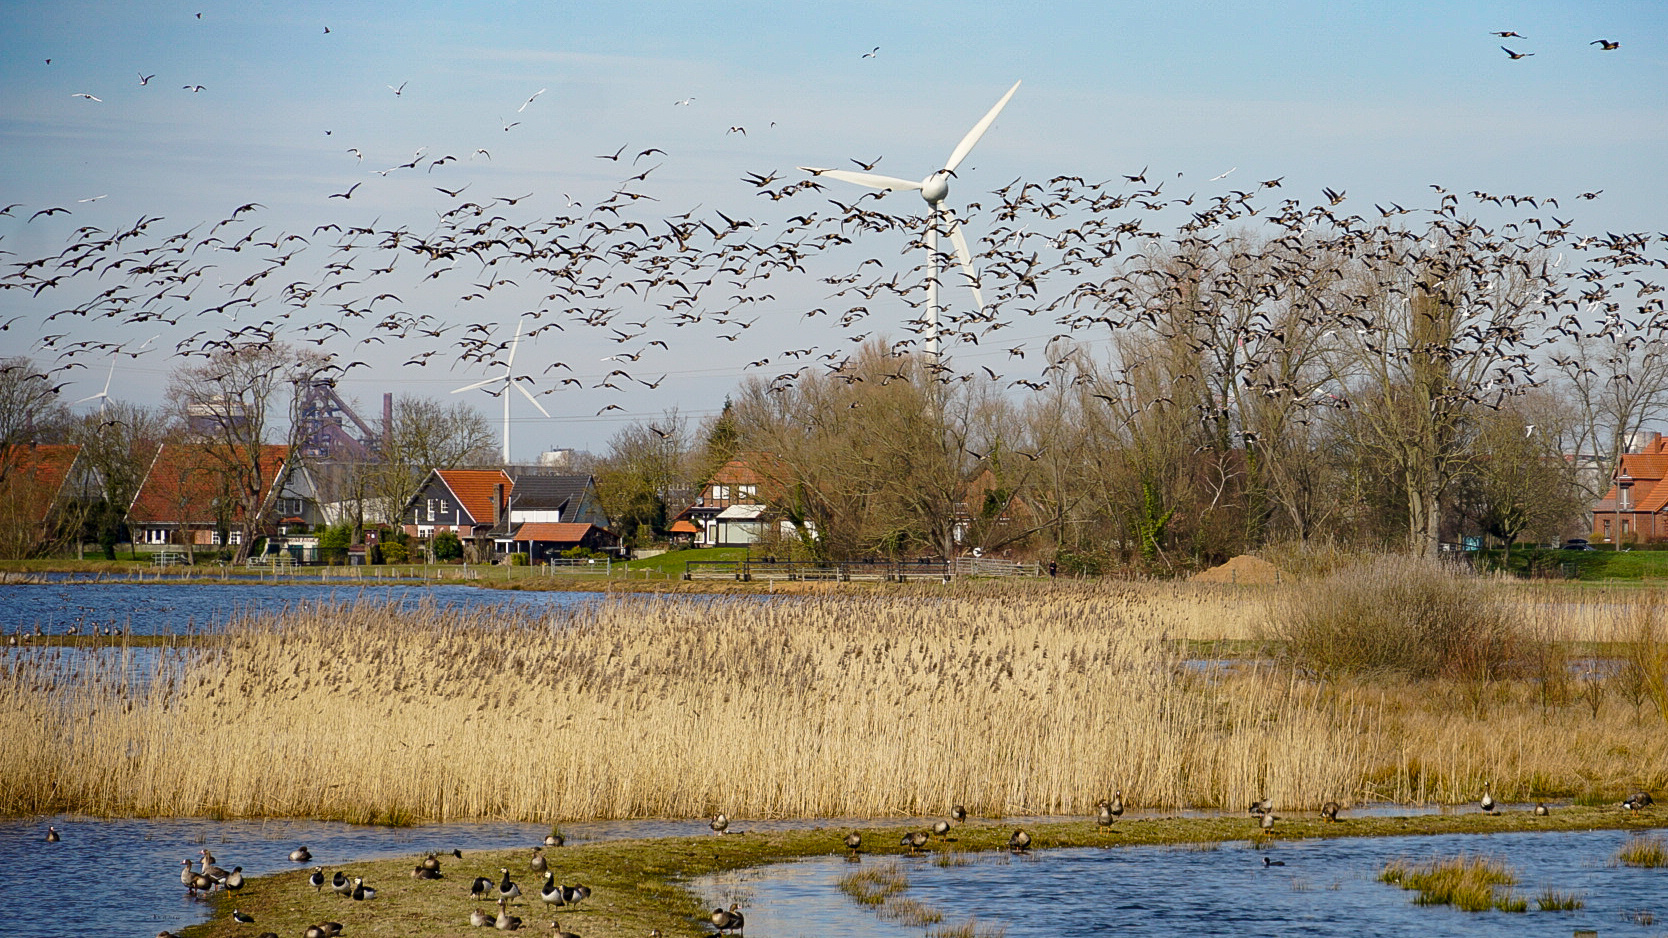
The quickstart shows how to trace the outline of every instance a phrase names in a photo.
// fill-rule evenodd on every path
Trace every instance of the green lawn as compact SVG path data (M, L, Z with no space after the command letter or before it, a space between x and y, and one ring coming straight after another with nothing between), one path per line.
M685 563L689 561L733 561L746 559L748 551L744 548L711 548L678 550L652 557L629 561L624 566L631 571L650 571L676 579L681 578L685 569Z
M1624 550L1619 552L1601 547L1589 551L1551 550L1538 548L1514 549L1507 560L1501 550L1481 551L1478 555L1479 566L1499 567L1503 562L1509 571L1522 575L1539 575L1559 578L1573 572L1573 578L1583 581L1668 579L1668 550Z

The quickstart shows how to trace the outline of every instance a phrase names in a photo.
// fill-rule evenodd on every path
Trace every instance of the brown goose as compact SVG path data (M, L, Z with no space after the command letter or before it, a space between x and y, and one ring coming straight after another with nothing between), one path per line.
M957 824L965 823L967 816L967 812L965 808L962 804L954 804L951 810L951 817Z
M544 838L544 846L549 847L560 847L564 845L565 841L565 836L554 830Z
M1114 823L1115 817L1112 810L1112 804L1108 801L1102 798L1097 804L1096 822L1099 827L1109 827Z
M909 852L912 856L928 843L929 837L927 833L923 831L912 831L904 835L901 839L899 844L909 847Z
M845 846L854 853L859 852L862 844L861 833L854 831L847 834L844 840Z
M1116 791L1111 804L1111 812L1114 818L1121 817L1125 809L1121 789Z
M498 900L499 912L494 922L495 929L506 931L518 930L522 923L521 917L509 915L505 906L506 900L502 898Z
M1328 822L1337 822L1337 816L1342 807L1337 801L1327 801L1321 807L1320 811L1322 818Z
M1009 841L1008 846L1010 850L1015 853L1027 853L1032 843L1031 835L1022 829L1016 829Z
M948 835L951 828L950 822L941 819L933 824L931 830L932 834L942 838Z
M711 921L720 933L729 932L744 931L745 920L743 914L739 912L739 904L732 904L729 910L718 908L714 909L710 917Z
M422 869L433 871L440 871L440 864L436 853L431 852L426 855L420 865Z
M553 919L550 924L553 934L553 938L581 938L577 934L561 930L558 921Z
M720 813L713 818L709 824L712 830L721 835L725 833L729 825L729 820L726 814Z
M548 867L548 863L542 852L543 847L532 847L532 857L530 861L530 869L535 873L543 873L547 871Z
M470 925L474 927L485 927L494 924L495 918L487 914L478 907L471 911L470 918Z
M1631 811L1638 811L1653 804L1652 796L1647 792L1640 790L1629 795L1627 799L1622 802L1622 806Z

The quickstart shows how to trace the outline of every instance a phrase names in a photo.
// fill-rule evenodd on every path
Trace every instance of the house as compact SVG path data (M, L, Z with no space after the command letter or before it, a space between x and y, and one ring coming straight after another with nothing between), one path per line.
M756 543L763 539L775 517L769 505L772 500L780 502L783 467L773 455L762 453L746 453L730 460L713 473L691 504L676 516L672 527L673 533L693 534L693 545L697 547L744 546ZM679 529L684 523L694 530Z
M1612 483L1606 494L1592 506L1593 524L1591 539L1594 543L1642 543L1668 539L1668 484L1663 483L1668 474L1668 441L1659 433L1653 433L1638 452L1621 454L1612 475Z
M1006 484L987 466L963 482L954 517L952 536L958 548L967 549L1008 545L1027 536L1036 525L1036 516L1031 504L1010 484Z
M97 475L85 469L80 458L80 447L75 445L19 445L8 446L3 453L3 470L0 474L0 556L21 558L33 555L57 541L62 534L72 536L85 516L76 512L76 508L88 508L102 496Z
M492 552L546 553L578 546L608 545L594 549L618 547L618 540L607 528L607 520L595 491L594 479L587 475L554 475L530 472L513 474L497 470L432 470L402 510L402 525L409 535L426 539L442 531L451 531L473 547L478 559ZM535 528L522 538L521 529L531 524L555 527Z
M232 490L225 468L225 446L217 444L169 443L159 447L128 509L128 524L136 544L208 547L240 544L246 526L260 534L274 533L281 516L317 523L317 508L309 503L305 482L291 479L288 448L281 445L262 445L256 459L264 490L257 519L246 519L244 501Z

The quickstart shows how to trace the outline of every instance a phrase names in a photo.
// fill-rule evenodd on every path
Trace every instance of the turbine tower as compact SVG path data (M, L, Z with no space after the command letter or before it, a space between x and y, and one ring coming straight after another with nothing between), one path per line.
M929 256L928 301L928 353L936 363L939 353L939 297L938 220L949 191L948 180L996 118L1020 86L1017 81L954 148L944 166L918 182L873 173L799 166L802 171L884 191L918 190L929 206L926 240ZM978 308L982 311L984 303L977 285L977 273L959 222L952 213L949 236Z
M516 382L513 372L513 364L521 333L521 328L524 317L518 317L516 333L510 347L503 374L453 390L453 394L461 393L485 387L500 382L504 383L503 389L499 392L503 399L504 412L503 421L503 461L507 467L511 462L510 415L511 387L519 392L547 418L551 416L533 396L526 389Z

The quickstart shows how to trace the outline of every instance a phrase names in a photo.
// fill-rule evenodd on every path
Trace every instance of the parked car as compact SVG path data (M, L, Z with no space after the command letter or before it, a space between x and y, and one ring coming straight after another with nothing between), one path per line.
M1563 550L1582 551L1590 551L1595 549L1586 538L1573 538L1565 540Z

